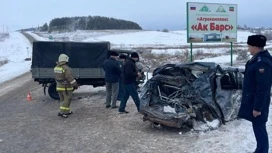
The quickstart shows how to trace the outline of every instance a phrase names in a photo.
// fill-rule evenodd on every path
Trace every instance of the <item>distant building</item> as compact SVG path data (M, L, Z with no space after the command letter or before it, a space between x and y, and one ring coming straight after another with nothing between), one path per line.
M205 42L212 41L222 41L222 34L212 33L208 34L205 34L203 38L204 43Z

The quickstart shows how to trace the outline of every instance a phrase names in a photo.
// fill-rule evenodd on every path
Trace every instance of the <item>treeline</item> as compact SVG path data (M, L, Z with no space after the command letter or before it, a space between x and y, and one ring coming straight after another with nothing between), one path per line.
M49 26L45 24L41 27L40 28L41 31L46 31L50 32L55 31L65 31L84 30L96 30L115 29L142 29L137 23L129 21L118 19L111 18L98 16L90 16L86 17L70 17L56 18L50 21Z

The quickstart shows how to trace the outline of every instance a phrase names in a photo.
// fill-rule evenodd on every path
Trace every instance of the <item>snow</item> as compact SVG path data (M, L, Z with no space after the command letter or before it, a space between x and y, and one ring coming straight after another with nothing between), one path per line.
M193 126L194 124L194 130L197 131L204 131L212 129L215 129L219 127L220 123L221 122L217 119L216 119L212 121L206 121L207 124L202 123L204 122L199 122L194 120Z
M26 58L31 57L32 47L30 43L24 36L17 32L11 32L9 38L4 39L6 40L0 42L0 61L3 60L8 60L8 63L0 67L0 72L1 76L0 79L0 83L1 83L8 80L20 75L30 70L31 61L25 61Z
M152 46L159 47L169 47L169 46L173 47L177 47L186 45L190 45L187 42L187 36L186 32L182 31L169 32L149 31L140 31L142 32L137 32L126 34L118 34L99 37L96 39L109 41L112 43L117 46L119 45L122 47L148 47ZM244 43L248 36L254 34L249 32L243 31L240 32L238 32L238 37L237 42L240 43ZM200 45L218 45L218 43L214 44L210 43L199 43L195 44L192 44L197 46ZM83 41L92 41L92 39L86 39ZM220 44L230 44L228 43L219 43ZM122 39L125 37L127 39Z
M230 63L231 57L230 55L221 55L223 56L213 57L215 58L210 58L199 60L194 60L197 62L213 62L221 64ZM233 55L233 59L236 59L237 55Z
M158 53L174 54L183 50L174 47L179 47L183 45L188 45L186 41L186 31L171 31L167 33L166 32L150 31L105 31L79 31L68 33L52 33L53 38L66 39L73 41L99 41L104 40L113 43L112 47L132 48L136 46L139 47L152 47L156 48L151 52ZM243 120L234 120L213 130L204 132L198 132L194 131L187 133L180 132L176 134L182 137L190 138L193 135L197 135L197 139L193 145L195 147L187 148L190 153L214 152L216 150L221 153L246 153L254 150L256 144L251 125L251 123ZM0 61L7 59L8 63L0 67L0 74L1 72L0 83L2 83L26 72L30 71L31 61L25 61L25 58L31 57L32 46L24 36L18 32L10 32L10 37L0 41ZM224 55L218 57L201 59L196 61L206 61L227 64L230 62L230 55ZM198 48L193 51L198 51L208 52L216 54L220 54L222 52L226 52L229 50L222 48ZM238 31L238 43L245 44L245 50L246 48L246 40L248 36L252 34L252 33L245 31ZM83 86L75 92L88 92L91 90L106 90L102 87L100 88L93 88L89 86ZM42 38L33 33L29 33L37 39L43 41L48 41L49 34L44 34ZM272 138L272 122L269 120L267 125L270 141ZM219 121L213 121L207 125L211 127L217 127ZM170 46L175 49L160 49L160 47L168 47ZM236 59L236 55L234 55L232 59ZM164 109L167 111L172 111L167 108ZM269 119L272 118L270 114ZM268 44L271 48L272 45ZM270 111L272 112L271 108L270 106Z
M34 34L31 32L25 32L32 36L35 40L40 41L50 41L48 36L47 38L46 38L38 36L39 35Z
M227 53L225 52L230 52L230 49L222 48L216 48L218 49L210 48L193 48L192 51L193 54L204 53L218 54ZM173 55L178 54L181 52L182 52L186 50L189 50L187 49L163 49L165 50L159 49L152 49L151 53L152 52L153 53L160 54L164 53L162 54L169 54Z
M175 113L176 113L175 108L173 108L169 106L164 106L164 112Z
M174 47L187 46L191 45L187 43L187 34L185 30L179 31L173 31L167 32L155 31L133 30L92 30L84 31L78 30L78 31L66 33L60 33L54 32L50 34L46 33L38 33L43 37L41 38L34 33L30 33L36 38L40 40L48 40L49 36L53 37L54 40L61 41L65 40L74 41L92 42L95 41L110 41L113 48L122 48L145 47L151 47L155 48L170 47ZM247 31L238 31L238 35L237 42L245 44L248 36L254 34ZM192 44L197 46L202 45L217 45L218 43L212 44L214 43L195 43L197 44ZM227 43L219 43L222 44L231 44Z
M173 46L178 45L181 43L186 41L186 37L182 37L178 34L169 33L165 32L151 31L141 31L139 32L124 34L112 35L99 37L99 39L109 41L113 43L114 44L136 45L140 46L161 45L165 44ZM123 39L125 34L125 36L126 39ZM89 41L89 39L84 40L87 41ZM171 37L171 39L168 38Z

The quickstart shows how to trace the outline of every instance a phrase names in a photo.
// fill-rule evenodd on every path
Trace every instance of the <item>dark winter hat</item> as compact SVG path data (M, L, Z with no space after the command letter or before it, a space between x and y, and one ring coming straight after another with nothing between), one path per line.
M125 54L121 54L120 56L119 54L119 58L122 59L126 59L127 56Z
M120 55L116 52L115 51L111 51L110 56L118 56Z
M247 44L253 46L260 47L264 47L266 44L266 40L267 40L265 36L261 35L250 35L252 36L248 36Z
M131 58L139 58L139 56L137 52L133 52L131 55Z

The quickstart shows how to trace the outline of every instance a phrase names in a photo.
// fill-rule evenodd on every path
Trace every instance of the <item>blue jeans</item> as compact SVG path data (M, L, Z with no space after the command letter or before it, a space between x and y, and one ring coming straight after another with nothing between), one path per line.
M140 101L139 99L137 90L136 85L137 84L134 83L130 84L124 84L123 87L123 97L120 104L119 111L120 112L126 111L125 110L126 105L128 98L129 100L129 96L131 96L137 108L138 112L140 111Z
M117 99L119 101L121 101L123 96L123 86L122 79L120 79L119 82L119 89Z
M268 153L269 145L268 135L267 132L266 127L266 123L252 122L253 128L253 129L257 143L257 147L254 153Z

